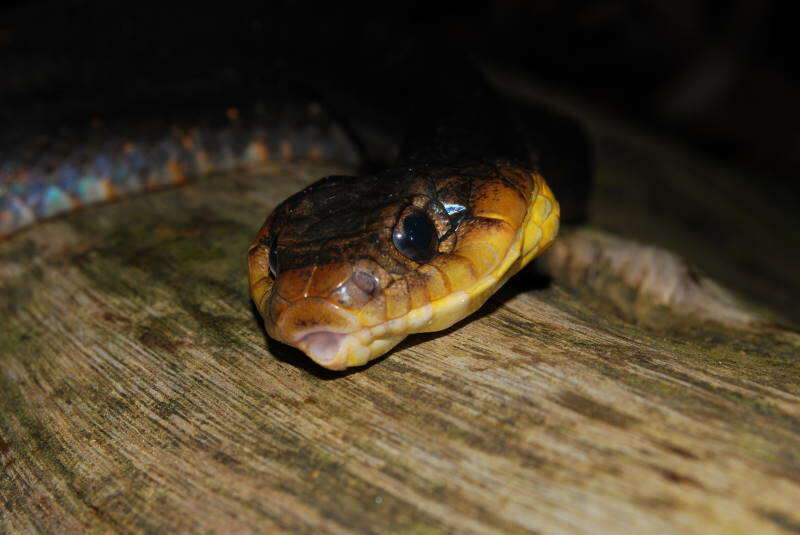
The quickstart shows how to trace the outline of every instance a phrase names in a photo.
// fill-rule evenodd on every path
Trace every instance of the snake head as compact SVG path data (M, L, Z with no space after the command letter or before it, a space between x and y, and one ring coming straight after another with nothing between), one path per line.
M509 277L551 244L558 230L559 206L541 175L504 161L461 166L400 168L363 176L332 176L321 179L278 205L267 219L249 250L250 292L271 337L298 348L323 367L336 370L363 364L387 352L410 333L443 330L478 309Z

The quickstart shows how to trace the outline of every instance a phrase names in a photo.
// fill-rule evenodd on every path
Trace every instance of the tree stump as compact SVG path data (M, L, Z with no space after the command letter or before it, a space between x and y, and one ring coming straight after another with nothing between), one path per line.
M363 368L339 374L322 370L297 351L268 339L247 295L246 249L267 212L280 200L318 176L347 170L313 164L273 165L255 172L213 175L185 187L140 196L40 224L0 244L0 533L520 533L800 533L800 335L780 326L740 331L685 320L661 329L627 323L574 289L538 282L525 270L475 315L442 333L412 336L391 354ZM592 213L598 226L675 249L732 288L741 290L796 321L798 275L785 256L797 252L797 217L743 174L597 121L589 125L598 148L599 185Z

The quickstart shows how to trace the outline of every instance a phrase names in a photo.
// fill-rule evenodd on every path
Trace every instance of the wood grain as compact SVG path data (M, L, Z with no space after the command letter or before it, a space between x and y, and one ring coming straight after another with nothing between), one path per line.
M525 270L473 317L442 333L410 338L387 357L351 373L324 372L296 351L267 339L247 295L246 248L270 207L311 179L342 169L297 164L209 178L190 186L131 199L36 226L0 246L0 533L556 533L800 533L800 336L778 327L744 332L681 321L662 330L648 329L621 320L574 289L544 284ZM604 143L601 177L632 169ZM706 247L712 267L726 253ZM647 167L654 165L639 148L627 146ZM747 275L733 266L728 281Z

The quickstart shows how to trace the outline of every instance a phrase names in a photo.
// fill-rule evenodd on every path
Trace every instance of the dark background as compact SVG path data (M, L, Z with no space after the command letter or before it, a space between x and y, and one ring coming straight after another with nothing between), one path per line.
M210 6L74 0L70 1L17 1L0 8L0 126L7 131L32 118L56 121L71 117L79 120L101 108L119 114L151 113L175 100L205 102L237 95L257 95L261 83L283 69L326 67L341 42L356 43L362 55L344 60L340 84L346 84L346 71L390 53L394 33L405 31L434 35L480 60L515 71L649 129L664 132L714 157L757 171L767 185L778 180L797 192L794 180L800 161L800 114L796 27L788 2L748 0L730 1L675 0L574 2L559 0L506 0L468 6L407 2L369 8L306 2L263 3L255 7L227 1Z

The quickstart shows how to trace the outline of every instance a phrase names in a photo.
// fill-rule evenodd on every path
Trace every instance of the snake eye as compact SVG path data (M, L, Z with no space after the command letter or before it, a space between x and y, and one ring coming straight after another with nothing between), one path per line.
M408 258L418 263L428 262L437 252L439 244L437 229L428 215L421 210L413 206L408 206L401 214L394 228L392 236L393 242L398 251Z

